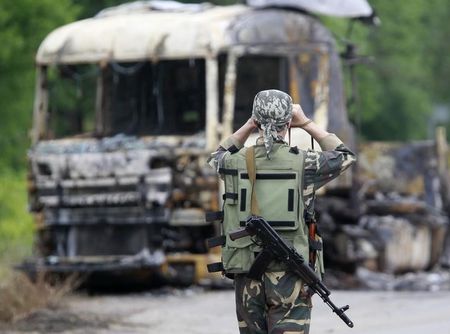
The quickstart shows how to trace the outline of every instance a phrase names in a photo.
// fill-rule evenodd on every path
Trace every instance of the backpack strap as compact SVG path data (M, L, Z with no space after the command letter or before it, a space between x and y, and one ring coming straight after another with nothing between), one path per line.
M246 154L246 166L250 181L252 190L251 193L251 215L255 216L259 216L260 215L260 211L256 197L255 188L254 183L255 185L256 179L256 174L255 151L255 146L252 146L247 149Z

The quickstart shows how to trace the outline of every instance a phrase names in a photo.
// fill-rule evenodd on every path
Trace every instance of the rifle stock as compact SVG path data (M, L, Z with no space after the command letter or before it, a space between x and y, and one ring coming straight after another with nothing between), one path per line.
M233 241L250 235L246 228L242 228L235 231L230 232L229 235L230 239Z

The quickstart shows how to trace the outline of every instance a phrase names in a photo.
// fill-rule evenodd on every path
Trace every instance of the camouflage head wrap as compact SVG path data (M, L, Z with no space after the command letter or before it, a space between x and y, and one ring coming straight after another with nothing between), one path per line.
M278 135L277 133L283 130L292 117L292 98L287 94L281 91L272 89L273 90L265 90L257 93L254 99L252 115L255 120L260 124L263 131L263 136L265 148L266 148L267 156L270 160L270 155L273 145L273 141L277 139Z

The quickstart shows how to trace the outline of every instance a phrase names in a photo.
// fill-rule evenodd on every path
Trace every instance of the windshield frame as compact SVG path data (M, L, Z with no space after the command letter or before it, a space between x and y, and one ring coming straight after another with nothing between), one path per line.
M49 90L49 69L67 65L67 64L38 65L36 69L36 77L35 96L33 112L33 124L31 134L33 144L41 140L76 138L93 138L110 137L116 134L109 134L105 132L105 87L102 76L104 72L104 68L108 66L107 62L101 64L91 63L69 64L72 65L82 65L86 64L97 65L99 69L99 73L97 76L97 82L95 102L93 113L95 113L95 131L92 133L82 133L74 135L64 135L53 139L50 133L50 120L51 116L49 110L50 97ZM216 57L210 57L206 58L196 57L195 60L201 63L202 69L198 74L198 79L203 83L199 86L203 93L199 99L198 99L203 106L200 111L200 115L201 119L196 118L202 124L198 131L186 134L176 132L167 134L163 133L131 134L141 137L163 136L184 137L188 137L199 134L209 128L217 132L218 98L218 63ZM193 58L171 59L172 58L150 62L146 59L136 63L162 64L162 62L179 61L191 62ZM217 137L210 134L213 142L217 143Z
M294 103L301 103L300 84L298 77L300 70L298 62L301 55L307 54L319 57L321 65L318 70L318 79L315 91L312 97L312 110L307 113L309 117L316 118L320 126L326 128L328 124L328 119L326 115L328 111L329 89L330 55L334 46L327 42L311 42L300 45L278 44L241 44L233 46L228 52L228 58L225 76L225 83L223 105L222 130L221 140L225 139L233 133L233 128L235 112L236 90L238 77L237 68L240 58L247 56L266 56L283 57L288 60L288 71L289 93L293 99ZM296 74L297 80L293 80L293 74Z

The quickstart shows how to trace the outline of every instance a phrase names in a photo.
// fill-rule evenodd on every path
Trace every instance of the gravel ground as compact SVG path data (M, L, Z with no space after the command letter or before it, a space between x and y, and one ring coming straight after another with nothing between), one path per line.
M82 294L73 295L65 298L57 310L42 310L18 322L12 327L0 326L0 333L110 333L117 334L140 333L232 334L238 333L234 312L232 291L208 291L198 288L182 290L165 289L139 294L90 296ZM351 308L347 313L355 324L354 329L350 329L323 304L316 295L313 300L314 304L311 334L338 334L342 333L367 334L420 334L428 332L438 334L450 333L450 291L440 292L374 292L334 291L331 296L336 305L350 304Z

